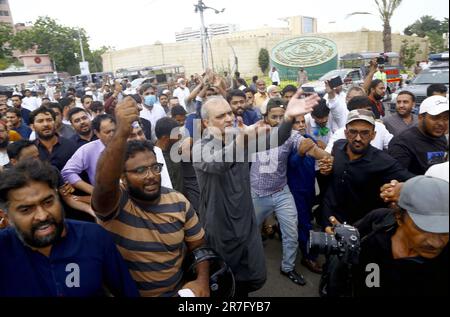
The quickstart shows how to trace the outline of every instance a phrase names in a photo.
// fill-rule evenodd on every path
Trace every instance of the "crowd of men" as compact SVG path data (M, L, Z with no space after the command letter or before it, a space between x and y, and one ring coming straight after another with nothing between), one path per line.
M417 115L412 114L417 98L407 90L398 94L395 113L388 114L382 103L387 85L375 76L378 69L374 60L363 86L327 88L324 97L306 93L291 84L281 89L277 70L273 67L270 87L255 75L250 86L237 72L234 79L208 71L204 75L178 79L176 90L160 89L155 83L141 85L136 91L125 81L104 82L100 87L91 83L81 90L56 85L36 94L27 89L10 97L0 95L0 296L177 296L179 289L190 289L196 297L212 296L210 285L211 268L208 261L196 262L196 278L186 281L183 263L189 253L210 247L233 272L235 282L234 297L245 297L264 286L267 276L263 241L274 228L278 230L282 245L281 274L300 287L307 283L301 271L307 269L320 275L324 270L317 255L308 253L309 233L315 226L327 231L338 223L354 224L366 238L362 244L361 260L353 275L354 295L394 295L448 292L448 209L448 128L449 110L446 86L431 85ZM364 284L368 263L380 264L382 277L381 286L374 289ZM299 84L308 79L303 69L299 73ZM278 224L272 227L264 222L274 216ZM302 267L295 267L297 256L302 256Z

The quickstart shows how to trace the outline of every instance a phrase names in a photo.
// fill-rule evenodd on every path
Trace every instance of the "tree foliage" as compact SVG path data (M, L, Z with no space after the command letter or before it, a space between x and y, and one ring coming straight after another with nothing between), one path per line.
M392 31L391 27L390 22L396 9L402 4L402 0L375 0L377 5L381 20L383 21L383 36L384 52L388 52L392 51L392 37L391 35Z
M406 67L404 68L409 68L414 65L417 59L416 60L416 55L423 53L420 49L420 45L416 43L414 44L410 43L409 41L405 39L402 43L400 50L400 64L404 66Z
M5 23L0 23L0 70L7 68L12 61L12 56L11 58L12 53L11 48L9 42L13 35L13 31L11 26L9 24Z
M412 24L407 27L406 27L404 31L405 35L411 35L415 34L420 37L425 37L428 33L432 31L441 30L441 21L438 20L429 15L425 15L420 18Z
M431 16L426 15L423 16L412 24L405 28L404 33L407 35L412 35L414 34L420 37L428 37L430 42L430 53L438 53L444 51L445 49L443 37L443 34L448 33L448 18L444 18L444 20L440 21L436 19Z
M259 52L258 62L259 66L263 73L266 73L267 69L268 70L270 63L270 58L268 50L264 48L262 48Z
M38 54L48 54L55 63L58 71L63 71L68 72L73 75L80 73L79 63L82 59L80 48L80 37L83 45L83 52L85 56L85 60L90 63L90 68L92 72L101 71L102 67L101 62L101 57L99 63L99 53L101 50L92 52L89 46L88 37L84 29L73 28L61 25L54 19L47 17L39 17L32 27L28 29L19 32L12 38L11 43L14 48L24 52L31 49L36 49Z

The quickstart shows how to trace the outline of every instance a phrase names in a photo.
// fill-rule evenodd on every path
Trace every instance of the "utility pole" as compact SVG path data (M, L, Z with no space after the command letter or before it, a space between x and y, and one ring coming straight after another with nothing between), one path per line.
M210 67L209 66L208 47L207 36L208 36L204 20L204 13L203 13L206 9L210 9L215 11L216 14L222 13L226 9L223 9L220 11L216 9L209 7L204 4L203 0L199 0L197 5L194 5L196 14L198 12L200 13L201 27L200 32L201 36L202 58L202 65L204 70L205 70Z
M82 58L82 62L85 62L85 58L84 53L82 41L80 29L78 27L78 31L80 46L81 54Z

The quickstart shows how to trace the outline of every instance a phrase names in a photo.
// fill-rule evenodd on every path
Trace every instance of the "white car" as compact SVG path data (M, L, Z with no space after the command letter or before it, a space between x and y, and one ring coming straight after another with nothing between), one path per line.
M306 92L319 94L321 96L325 95L325 82L340 75L344 84L344 89L346 85L347 86L360 85L363 83L363 77L359 69L348 68L350 69L341 69L333 70L325 74L316 81L312 81L302 85L302 89Z

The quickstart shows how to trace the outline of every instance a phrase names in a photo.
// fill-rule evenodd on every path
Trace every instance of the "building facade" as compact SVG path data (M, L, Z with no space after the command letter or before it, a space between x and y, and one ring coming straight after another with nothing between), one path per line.
M303 16L295 16L281 19L288 23L288 27L274 28L268 27L252 30L238 31L223 35L217 35L211 38L211 42L209 56L210 66L217 72L227 71L232 72L238 69L242 76L249 78L254 75L263 75L258 65L258 56L261 49L266 49L270 52L281 42L301 36L313 36L328 39L334 42L337 47L338 56L342 56L348 53L367 52L383 52L383 32L364 30L353 32L325 33L317 33L317 19ZM119 69L134 67L146 67L154 65L171 64L183 65L187 74L203 73L200 33L191 41L186 40L174 43L158 43L158 45L149 45L108 52L102 55L104 71L113 72ZM419 43L420 53L416 55L416 60L425 60L429 53L429 40L422 38L403 35L392 33L393 52L399 52L403 40L407 40L411 44Z
M11 12L8 0L0 0L0 22L7 23L11 25L13 28L13 21Z

